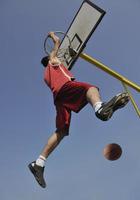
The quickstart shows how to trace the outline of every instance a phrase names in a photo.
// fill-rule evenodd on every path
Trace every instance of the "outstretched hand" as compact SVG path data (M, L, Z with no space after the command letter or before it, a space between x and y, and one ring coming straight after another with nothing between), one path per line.
M50 37L52 37L56 34L52 31L48 33L49 38Z
M56 36L54 32L49 32L48 36L53 39L54 42L60 42L60 40L58 36Z

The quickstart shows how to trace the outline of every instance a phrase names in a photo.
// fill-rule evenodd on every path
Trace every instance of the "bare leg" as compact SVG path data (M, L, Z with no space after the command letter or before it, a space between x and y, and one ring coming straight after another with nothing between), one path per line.
M44 177L44 168L45 162L44 164L45 160L43 159L46 159L50 154L57 146L64 137L66 135L65 132L54 132L49 139L42 152L38 159L35 161L34 161L28 165L29 168L31 172L34 176L39 185L44 188L46 187L46 183Z
M41 154L43 157L47 158L50 154L58 145L63 138L64 138L65 134L63 132L59 132L58 134L58 132L54 132L50 137L48 140L48 141L43 150Z
M93 106L98 102L101 102L101 99L98 89L94 87L90 87L92 88L89 88L86 94L87 99L89 103Z

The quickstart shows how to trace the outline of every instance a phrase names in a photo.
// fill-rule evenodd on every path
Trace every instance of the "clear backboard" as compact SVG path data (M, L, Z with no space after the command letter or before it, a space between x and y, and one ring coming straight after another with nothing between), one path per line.
M105 15L105 11L100 8L96 5L92 3L92 2L88 0L84 0L82 4L69 27L66 33L70 39L72 47L76 53L76 55L74 56L69 56L66 54L64 54L63 61L64 65L70 70L77 59L79 55L83 50L85 48L86 44L93 33L101 21L104 15ZM64 38L61 43L60 48L68 49L67 48L67 38L64 37Z

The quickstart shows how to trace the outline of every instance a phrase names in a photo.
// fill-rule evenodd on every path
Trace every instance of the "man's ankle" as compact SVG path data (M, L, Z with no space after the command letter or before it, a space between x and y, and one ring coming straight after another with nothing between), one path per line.
M45 166L45 164L46 158L44 156L40 155L38 159L36 161L36 165L43 167Z

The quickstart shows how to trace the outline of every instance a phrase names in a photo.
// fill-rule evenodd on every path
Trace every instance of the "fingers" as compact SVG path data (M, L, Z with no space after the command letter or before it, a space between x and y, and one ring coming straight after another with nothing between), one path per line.
M56 36L54 32L49 32L48 37L52 38L54 42L60 42L60 38L57 36Z
M48 36L52 38L53 37L55 36L55 33L52 31L48 33Z

